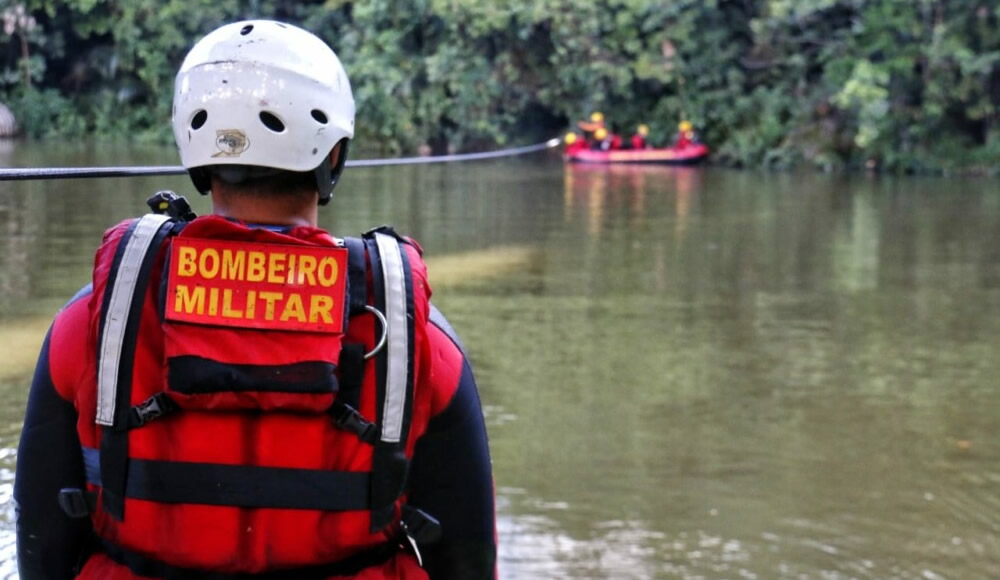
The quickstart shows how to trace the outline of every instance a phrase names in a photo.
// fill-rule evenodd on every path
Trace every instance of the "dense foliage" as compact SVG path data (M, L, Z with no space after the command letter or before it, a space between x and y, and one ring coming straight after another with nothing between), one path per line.
M694 122L721 162L739 165L790 166L804 161L826 168L866 166L905 171L972 169L995 170L1000 164L1000 6L992 0L515 0L387 0L304 2L277 0L20 0L31 20L16 17L18 0L0 0L6 50L0 54L0 98L14 109L28 133L39 136L116 135L169 141L169 114L173 72L193 40L223 22L244 17L271 17L300 24L324 37L340 53L354 85L359 111L359 146L372 152L411 153L424 143L436 151L476 149L549 137L596 109L627 133L640 121L650 124L654 141L667 142L682 117Z

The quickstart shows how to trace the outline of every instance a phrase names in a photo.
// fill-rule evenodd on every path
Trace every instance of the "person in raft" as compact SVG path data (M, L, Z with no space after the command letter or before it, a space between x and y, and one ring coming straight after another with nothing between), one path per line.
M635 134L633 134L630 140L631 148L637 150L646 149L648 145L648 141L649 127L645 124L640 124L637 128Z
M679 123L678 128L678 132L674 144L675 148L685 148L698 142L698 138L693 128L693 124L685 120Z
M587 121L578 121L577 124L582 133L582 139L588 147L593 147L596 139L595 134L600 130L605 128L604 114L600 111L596 111L591 113Z
M340 240L317 226L318 206L327 204L343 169L354 130L355 105L347 76L336 54L315 35L286 23L258 20L223 25L193 45L176 76L172 124L181 159L199 192L211 195L212 214L195 218L177 196L160 197L169 215L152 213L109 229L97 251L92 281L57 314L44 342L33 379L18 451L15 485L17 558L21 580L96 579L495 579L495 508L487 436L473 372L451 327L429 301L431 292L419 245L385 227Z

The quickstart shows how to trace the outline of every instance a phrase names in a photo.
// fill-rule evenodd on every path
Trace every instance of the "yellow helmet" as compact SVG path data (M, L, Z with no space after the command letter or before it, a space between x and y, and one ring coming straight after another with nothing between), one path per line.
M608 134L607 130L602 127L597 129L594 133L594 137L598 140L602 140L606 138Z
M648 125L644 124L640 124L637 128L637 132L640 136L644 137L648 136L649 132L649 128Z
M578 138L577 134L573 132L570 132L565 135L564 140L565 144L570 145L574 144Z
M593 112L590 116L590 121L594 123L603 123L604 119L604 115L600 112Z
M693 126L690 122L685 120L686 121L681 121L678 127L679 131L683 132L687 132L692 130Z

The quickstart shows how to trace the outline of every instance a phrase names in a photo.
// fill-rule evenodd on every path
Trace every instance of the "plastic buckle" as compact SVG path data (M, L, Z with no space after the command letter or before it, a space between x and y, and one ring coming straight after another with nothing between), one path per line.
M402 510L402 518L400 524L405 534L417 542L424 544L435 542L441 537L442 531L441 524L436 518L417 508L403 505Z
M377 440L377 429L375 424L366 420L359 412L349 405L341 402L335 402L330 412L336 425L343 429L354 433L364 442L372 444Z
M96 507L96 495L78 488L64 488L59 491L58 498L58 503L63 512L69 517L73 519L79 519L86 518L93 512Z
M162 190L149 197L146 202L153 213L168 215L173 218L185 221L193 221L197 216L192 210L186 198L168 190Z
M176 408L172 401L162 393L159 393L146 400L130 409L129 424L129 428L139 427L172 411Z

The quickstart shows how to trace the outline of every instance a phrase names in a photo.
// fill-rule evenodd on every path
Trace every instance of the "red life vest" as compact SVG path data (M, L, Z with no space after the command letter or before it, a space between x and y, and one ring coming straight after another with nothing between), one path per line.
M429 420L429 402L418 386L425 366L429 290L419 248L385 228L339 243L321 229L301 227L282 233L242 225L214 215L182 223L152 214L109 230L95 260L90 339L98 353L96 374L75 393L89 490L100 497L90 516L101 545L80 573L83 578L190 577L237 577L340 578L363 572L363 578L427 578L414 559L400 550L400 523L410 511L404 504L405 476L415 443Z

